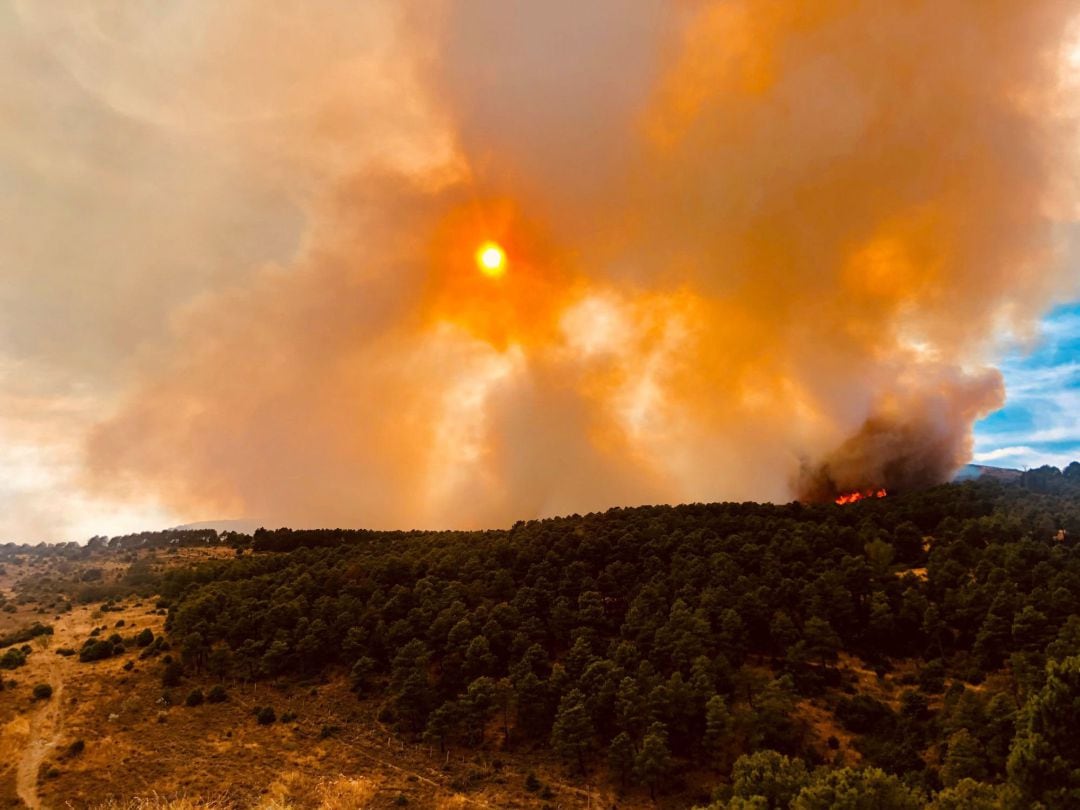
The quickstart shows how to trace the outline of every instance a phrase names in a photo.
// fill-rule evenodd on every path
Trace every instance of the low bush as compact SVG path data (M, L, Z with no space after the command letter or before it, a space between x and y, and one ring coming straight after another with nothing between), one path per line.
M0 669L14 669L25 664L27 655L23 650L15 648L9 648L0 658Z
M867 695L860 694L853 698L843 698L839 701L835 710L835 715L844 727L851 731L862 734L884 730L892 727L895 723L895 715L889 706Z
M88 640L79 653L79 660L82 662L93 662L108 659L114 654L114 645L107 641L97 640Z
M29 626L13 632L5 636L0 636L0 647L5 647L26 642L43 635L53 635L55 629L50 625L46 625L36 622Z

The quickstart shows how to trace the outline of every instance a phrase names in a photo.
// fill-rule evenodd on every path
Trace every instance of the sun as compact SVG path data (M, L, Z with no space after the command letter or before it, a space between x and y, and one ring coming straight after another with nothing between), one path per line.
M480 245L475 254L477 266L484 275L490 278L499 278L506 274L506 255L501 246L494 242L488 241Z

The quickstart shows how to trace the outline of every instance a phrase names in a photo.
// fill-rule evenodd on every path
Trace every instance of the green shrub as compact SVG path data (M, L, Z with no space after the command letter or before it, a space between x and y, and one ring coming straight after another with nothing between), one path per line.
M205 700L204 695L201 689L196 688L189 693L185 701L185 705L189 707L195 707L203 704L204 700Z
M155 637L150 644L142 650L139 656L140 659L146 659L157 655L167 648L162 637ZM139 639L137 636L136 643L138 644Z
M26 642L43 635L53 635L55 629L50 625L46 625L36 622L31 625L11 633L5 636L0 636L0 647L5 647Z
M266 706L268 707L260 707L256 709L255 714L257 721L260 725L268 725L272 724L277 720L276 715L272 707Z
M227 692L223 686L218 684L211 688L206 697L207 702L215 704L225 702L228 698Z
M13 648L9 648L0 658L0 669L14 669L25 664L26 660L26 653L19 649Z
M78 655L81 662L93 662L107 659L113 656L114 650L114 645L107 641L95 640L88 640Z
M33 688L33 699L38 700L46 700L52 697L53 693L53 689L52 686L46 683L38 683Z

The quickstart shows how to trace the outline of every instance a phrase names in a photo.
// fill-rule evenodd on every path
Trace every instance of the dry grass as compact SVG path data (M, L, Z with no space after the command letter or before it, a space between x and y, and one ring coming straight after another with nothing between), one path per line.
M329 782L325 782L320 788L320 810L360 810L369 806L376 794L377 787L372 780L363 778L342 778Z
M316 797L318 810L364 810L371 807L379 786L376 780L366 777L349 778L342 776L321 779L314 785L297 771L290 771L283 774L268 788L267 795L255 806L255 810L295 810L295 796ZM305 806L312 806L310 801L304 801Z
M437 806L437 810L466 810L470 807L473 806L467 798L461 795L455 795L439 801Z
M185 797L169 799L155 794L144 797L137 797L123 801L111 800L94 805L94 810L226 810L233 806L224 799L194 799Z
M340 777L336 779L321 780L316 790L318 810L367 810L372 807L378 786L372 779ZM93 810L231 810L237 805L226 797L205 799L201 798L166 798L155 793L145 797L137 797L124 801L112 800L93 805ZM272 785L270 794L257 804L253 810L295 810L296 805L285 795L300 783L297 779L288 776ZM459 805L446 805L453 808Z

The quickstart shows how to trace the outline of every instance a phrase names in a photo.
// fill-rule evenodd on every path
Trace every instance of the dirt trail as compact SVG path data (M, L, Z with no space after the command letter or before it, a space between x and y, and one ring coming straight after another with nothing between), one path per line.
M29 722L28 737L23 747L16 774L17 795L30 810L42 810L37 790L38 772L47 754L58 742L63 732L64 714L63 708L65 673L70 665L71 659L55 654L54 650L61 646L71 646L73 618L70 614L57 621L48 648L36 649L30 658L38 665L34 672L35 683L49 683L53 688L52 698L40 702Z

